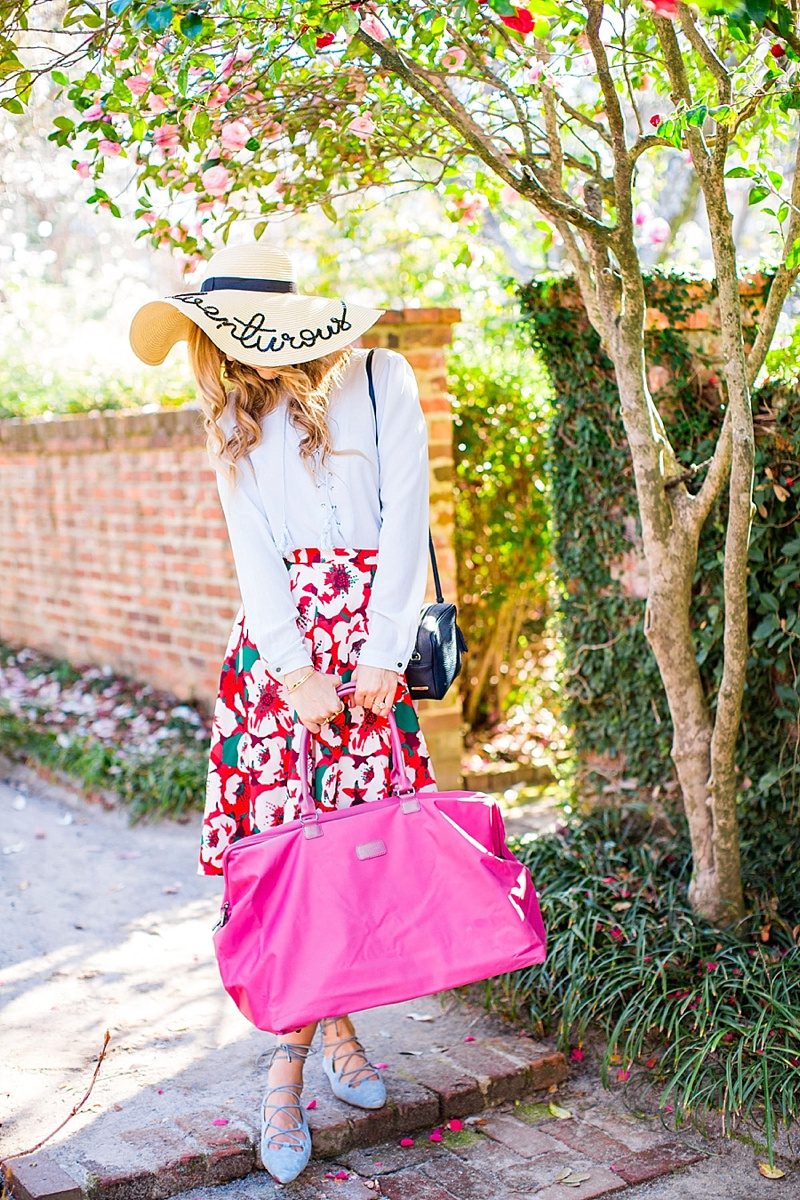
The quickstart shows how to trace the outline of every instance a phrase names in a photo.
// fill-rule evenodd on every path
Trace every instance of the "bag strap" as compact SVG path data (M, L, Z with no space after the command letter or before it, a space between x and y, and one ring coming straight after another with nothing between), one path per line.
M372 372L372 361L375 348L371 348L367 354L366 363L370 397L372 405L375 425L376 445L378 441L377 408ZM429 550L435 588L436 600L440 604L444 602L436 559L434 545L430 528L429 529Z

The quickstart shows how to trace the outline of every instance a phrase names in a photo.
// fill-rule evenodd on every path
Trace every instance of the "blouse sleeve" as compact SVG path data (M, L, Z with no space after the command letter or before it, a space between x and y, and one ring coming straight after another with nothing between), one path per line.
M248 630L268 670L279 677L299 668L314 665L298 622L299 613L291 594L286 564L275 543L250 460L245 456L237 462L237 479L234 487L228 482L223 465L214 464L219 495L226 522Z
M366 613L368 633L358 656L359 663L404 672L416 642L420 613L426 590L428 562L429 498L429 469L427 423L420 403L418 385L412 367L401 353L386 349L385 356L376 351L373 370L376 404L380 499L382 508L376 568Z

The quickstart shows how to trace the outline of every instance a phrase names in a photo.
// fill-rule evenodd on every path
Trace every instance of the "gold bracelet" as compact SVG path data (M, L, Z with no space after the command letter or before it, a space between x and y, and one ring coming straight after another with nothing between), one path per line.
M297 688L315 673L315 669L312 668L298 680L291 685L286 685L289 693Z

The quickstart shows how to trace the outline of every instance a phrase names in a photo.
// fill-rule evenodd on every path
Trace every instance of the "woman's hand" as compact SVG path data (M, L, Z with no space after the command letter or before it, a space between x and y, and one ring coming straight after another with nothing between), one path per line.
M356 689L349 698L353 704L363 706L382 716L386 715L394 704L400 673L389 669L376 667L359 663L353 671L351 682L355 683Z
M318 734L323 724L341 710L344 701L335 691L342 681L339 674L326 674L315 670L304 682L288 694L289 702L294 708L301 723L313 734ZM304 667L286 674L284 681L288 684L308 673L310 668Z

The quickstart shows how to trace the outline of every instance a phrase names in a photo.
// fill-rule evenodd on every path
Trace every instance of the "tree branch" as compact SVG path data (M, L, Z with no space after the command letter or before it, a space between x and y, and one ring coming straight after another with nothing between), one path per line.
M550 193L530 163L521 162L522 180L515 174L512 162L484 132L453 94L436 78L424 79L417 64L411 67L397 49L385 41L380 41L359 27L358 36L379 58L383 66L393 72L424 99L458 131L479 157L513 188L530 199L548 215L561 218L608 241L612 230L602 222L594 219L579 205L570 199L563 201Z
M800 236L800 136L798 134L793 175L789 221L784 243L782 261L772 281L762 312L757 335L747 359L747 371L748 381L751 386L759 372L772 342L780 315L789 292L800 273L800 264L790 269L785 265L787 256Z

